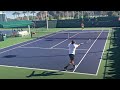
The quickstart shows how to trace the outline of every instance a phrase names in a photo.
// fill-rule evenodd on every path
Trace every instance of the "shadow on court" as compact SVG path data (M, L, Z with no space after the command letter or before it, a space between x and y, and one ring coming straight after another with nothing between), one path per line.
M25 76L27 77L30 78L28 77L39 76L45 76L58 75L63 75L63 73L56 72L48 71L44 71L40 74L35 74L35 71L33 71L29 76Z
M3 56L3 58L13 58L17 56L15 55L5 55L7 56Z
M0 57L1 58L16 58L14 57L19 58L31 58L44 57L48 58L49 57L61 57L68 56L68 54L65 54L61 55L44 55L32 56L26 56L14 55L7 55ZM96 54L99 53L104 52L102 51L97 51L93 52L87 52L90 53L95 53L93 54L97 53ZM82 50L80 53L76 53L76 55L84 55L86 53L82 53Z
M120 50L120 28L118 28L114 29L114 31L112 33L110 38L111 38L109 45L109 49L108 49L106 57L103 58L103 60L106 60L104 74L103 78L106 79L120 79L120 52L119 54Z

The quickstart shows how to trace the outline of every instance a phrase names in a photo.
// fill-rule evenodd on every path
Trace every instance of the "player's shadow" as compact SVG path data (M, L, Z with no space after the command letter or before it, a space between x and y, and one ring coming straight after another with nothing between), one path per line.
M54 41L51 39L47 39L44 41Z
M45 55L33 56L27 56L15 55L7 55L0 57L1 58L15 58L13 57L20 58L29 58L42 57L48 58L49 57L63 57L68 56L68 54L65 54L61 55ZM79 53L77 54L86 54L81 52Z
M22 56L18 55L20 56L14 55L6 55L1 58L16 58L14 57L19 58L28 58L41 57L47 57L45 58L50 57L63 57L68 56L68 54L65 54L61 55L45 55L33 56ZM88 52L91 53L95 53L95 54L103 52L103 51L96 51L94 52ZM81 53L76 53L76 55L84 55L86 53L79 52ZM105 52L106 51L104 51L104 52Z
M17 56L15 55L5 55L7 56L3 56L3 58L13 58Z
M45 76L58 75L63 75L63 73L54 72L50 71L44 71L40 74L35 74L35 71L33 71L29 76L25 76L27 77L30 78L28 77L39 76Z

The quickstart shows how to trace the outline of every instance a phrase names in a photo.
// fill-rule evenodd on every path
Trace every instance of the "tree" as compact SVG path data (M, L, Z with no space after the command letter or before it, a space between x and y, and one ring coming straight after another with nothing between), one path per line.
M19 18L20 13L18 12L16 12L17 18Z
M11 14L15 17L14 18L15 20L17 16L17 12L16 11Z
M27 20L29 20L29 12L31 11L26 11L27 13Z
M29 20L29 12L31 11L25 11L21 12L25 15L23 16L28 18L26 19ZM27 14L27 15L26 16L26 14Z
M113 11L113 15L112 13L113 16L118 16L119 18L119 11Z
M110 11L106 14L108 14L108 16L112 16L113 12Z
M46 17L45 13L46 15L45 11L40 11L36 14L39 20L42 19L40 20L45 20L45 15Z
M26 16L27 11L24 11L22 12L24 15L25 18Z
M73 16L73 20L75 16L75 11L72 11Z
M36 12L35 11L31 11L31 12L33 15L32 20L34 20L34 15Z
M26 16L27 11L26 11L21 12L25 15L23 16Z

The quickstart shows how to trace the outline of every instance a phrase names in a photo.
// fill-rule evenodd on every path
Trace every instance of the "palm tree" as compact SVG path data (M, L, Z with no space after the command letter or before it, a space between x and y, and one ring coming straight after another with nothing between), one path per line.
M17 16L17 12L16 11L11 14L14 15L14 20Z
M15 12L11 14L14 16L14 20L15 18Z
M3 10L2 12L4 15L5 13L5 20L7 23L7 17L5 12Z
M65 13L66 15L66 19L68 19L69 14L67 10Z
M41 18L43 21L43 17L42 12L44 11L39 11L36 15L39 21Z
M63 18L66 19L66 11L63 11Z
M18 12L16 12L17 17L19 18L20 13Z
M80 17L80 12L78 10L78 19L80 18L79 15Z
M29 12L31 11L27 11L27 18L29 21Z
M27 14L27 18L29 21L29 14L28 16L29 12L30 11L24 11L21 13L23 13L25 18L26 14Z
M32 19L34 20L34 15L36 12L35 11L31 11L31 12L33 15Z
M75 11L72 11L73 16L73 20L75 16Z
M26 16L26 11L21 12L25 15L23 16Z
M64 19L64 13L65 12L61 11L62 19Z
M65 18L68 19L69 17L69 11L64 11Z
M23 12L25 18L27 11L23 11L22 14Z
M36 14L38 21L39 19L40 12L37 12Z
M42 11L41 10L40 15L41 20L44 20L44 12Z
M59 19L63 18L63 11L59 11L58 13L59 15Z

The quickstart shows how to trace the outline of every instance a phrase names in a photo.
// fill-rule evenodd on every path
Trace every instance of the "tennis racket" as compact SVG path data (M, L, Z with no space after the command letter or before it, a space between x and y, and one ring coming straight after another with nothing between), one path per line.
M81 45L86 44L91 42L91 39L90 39L85 42L79 44Z

